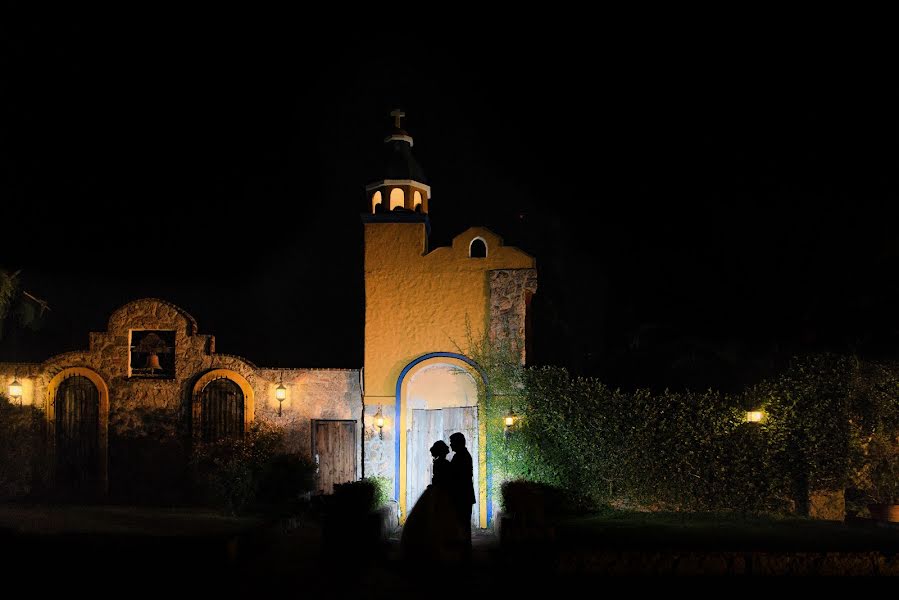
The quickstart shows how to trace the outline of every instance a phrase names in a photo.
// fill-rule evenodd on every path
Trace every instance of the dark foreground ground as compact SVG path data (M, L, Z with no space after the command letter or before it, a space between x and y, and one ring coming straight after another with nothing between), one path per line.
M402 558L397 536L367 549L347 540L323 545L322 528L313 518L291 523L250 518L230 518L205 512L121 507L41 507L0 505L0 568L5 576L33 584L40 593L85 591L104 596L171 593L268 594L275 598L300 597L312 591L329 597L468 598L496 593L553 596L555 592L608 589L606 575L630 575L632 588L650 576L681 575L736 576L745 582L760 575L899 575L899 529L870 522L826 523L805 520L730 519L712 515L655 515L620 513L563 521L551 529L520 532L514 544L502 543L492 532L475 533L471 564L412 565Z

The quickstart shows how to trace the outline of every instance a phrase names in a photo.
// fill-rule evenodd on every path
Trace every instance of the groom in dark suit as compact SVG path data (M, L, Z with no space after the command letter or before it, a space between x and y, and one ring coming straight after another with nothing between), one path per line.
M466 441L464 436L460 431L450 435L450 445L455 454L450 464L452 479L451 496L462 530L465 534L465 541L466 545L463 550L465 559L470 558L471 548L471 519L472 507L476 501L473 482L473 467L472 458L466 447Z

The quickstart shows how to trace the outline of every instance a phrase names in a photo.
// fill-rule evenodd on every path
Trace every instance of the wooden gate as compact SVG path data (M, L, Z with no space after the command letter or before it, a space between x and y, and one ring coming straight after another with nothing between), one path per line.
M214 442L224 438L239 438L243 436L245 426L244 419L244 397L243 392L237 383L227 378L220 378L212 381L201 391L200 406L200 439L204 442Z
M95 385L87 378L79 375L66 378L59 386L56 392L54 401L55 417L55 481L57 490L62 496L85 497L92 496L98 491L100 454L99 447L99 392Z
M352 481L356 479L355 421L313 420L313 456L317 466L317 474L318 490L326 494L332 494L334 484Z
M473 482L477 496L479 478L478 445L477 406L436 409L413 409L412 414L412 428L407 437L407 512L411 510L431 481L433 464L430 449L434 442L441 440L450 446L450 435L456 432L462 432L466 439L466 447L472 456L473 470ZM479 511L475 509L472 513L472 528L479 527ZM451 460L455 453L451 451L446 459Z

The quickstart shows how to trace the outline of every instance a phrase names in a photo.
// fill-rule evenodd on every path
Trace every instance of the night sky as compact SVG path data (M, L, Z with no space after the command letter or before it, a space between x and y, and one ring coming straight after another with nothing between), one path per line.
M184 26L108 28L83 15L53 23L36 18L5 26L0 64L0 197L4 234L0 266L22 272L25 288L52 306L40 331L13 331L0 345L1 360L42 360L56 353L87 347L89 331L102 331L113 309L138 297L159 297L181 306L197 319L201 333L215 334L219 352L242 355L262 366L359 368L363 353L362 236L363 185L376 178L391 108L403 107L416 154L433 187L431 248L445 244L470 225L484 225L537 258L541 285L534 303L534 364L556 364L624 386L735 387L775 372L792 353L827 350L899 358L899 193L899 103L894 70L881 69L865 56L807 46L776 53L722 42L569 36L563 42L529 38L427 44L385 52L363 36L321 44L284 23L257 28Z

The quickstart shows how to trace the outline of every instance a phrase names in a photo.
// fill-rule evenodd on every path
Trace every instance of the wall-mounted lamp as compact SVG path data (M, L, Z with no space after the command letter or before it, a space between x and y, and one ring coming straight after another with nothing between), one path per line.
M278 417L282 417L282 406L283 402L286 398L287 394L287 390L283 383L283 373L282 371L280 381L278 386L275 391L276 398L279 403Z
M13 381L9 386L9 396L14 400L18 400L21 406L23 393L23 388L22 384L17 380L17 373Z
M515 423L516 417L512 406L510 402L510 407L509 412L505 415L504 420L504 437L507 438L511 435L511 430Z
M382 408L383 407L379 406L379 410L375 417L375 424L379 430L379 439L383 440L383 428L385 424L385 419L382 412Z
M755 423L759 423L763 421L765 417L765 412L762 410L755 410L751 411L747 411L745 418L746 422Z

